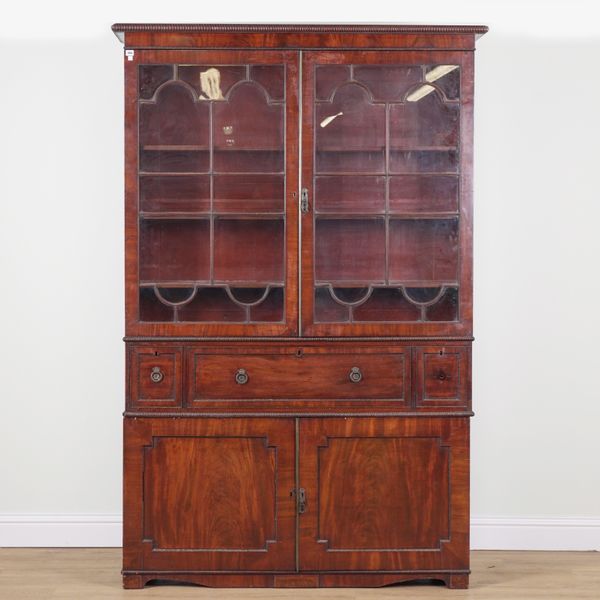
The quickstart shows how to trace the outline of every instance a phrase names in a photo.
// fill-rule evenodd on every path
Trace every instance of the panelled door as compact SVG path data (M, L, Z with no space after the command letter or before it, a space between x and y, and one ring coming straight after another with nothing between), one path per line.
M310 418L300 420L300 441L299 482L303 489L304 503L299 519L299 567L305 571L338 571L359 570L372 571L465 569L468 564L469 530L468 419L434 418L386 418Z
M292 492L295 485L295 427L293 419L192 418L188 419L139 418L125 420L125 458L126 470L124 512L124 570L262 571L293 571L295 567L296 506Z
M126 251L127 335L290 335L298 330L298 53L273 51L135 50L126 65Z
M472 132L472 52L360 52L305 52L303 56L302 186L304 199L302 219L302 332L306 335L456 335L469 333L471 318L471 172L469 151Z

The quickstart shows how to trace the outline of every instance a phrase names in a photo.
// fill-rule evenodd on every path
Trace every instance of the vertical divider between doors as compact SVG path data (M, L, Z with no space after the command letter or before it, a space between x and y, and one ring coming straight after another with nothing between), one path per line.
M294 496L295 500L295 568L296 572L299 572L299 521L299 514L297 508L298 504L299 476L299 434L300 420L297 416L295 419L295 461L294 465L295 473L295 492Z
M303 182L302 177L302 170L303 164L302 157L303 127L302 129L303 109L303 52L299 50L298 57L298 154L298 187L297 191L298 231L298 246L297 250L298 268L298 281L298 335L302 337L302 293L303 289L302 284L302 221L301 202Z
M210 201L209 208L210 212L209 227L209 271L210 285L214 284L215 235L214 182L214 102L208 102L209 114L209 187Z
M314 264L315 260L314 235L314 203L315 199L314 180L314 125L313 112L314 90L314 53L301 51L300 56L301 65L300 106L301 129L300 134L300 169L301 181L300 188L308 190L308 212L302 213L300 219L302 223L300 246L300 253L302 260L300 275L302 301L300 314L301 318L301 335L314 336Z

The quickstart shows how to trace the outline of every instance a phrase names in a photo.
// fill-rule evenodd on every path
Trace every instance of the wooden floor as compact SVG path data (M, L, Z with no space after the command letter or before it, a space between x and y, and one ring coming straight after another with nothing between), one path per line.
M450 590L438 585L405 584L379 589L310 589L296 590L284 589L222 590L188 586L154 586L139 590L122 591L120 574L120 549L0 549L0 600L49 599L103 600L125 598L130 600L144 598L177 599L181 598L242 600L322 599L334 600L419 599L546 599L564 598L572 600L600 598L600 552L515 552L479 551L472 554L471 588L467 590Z

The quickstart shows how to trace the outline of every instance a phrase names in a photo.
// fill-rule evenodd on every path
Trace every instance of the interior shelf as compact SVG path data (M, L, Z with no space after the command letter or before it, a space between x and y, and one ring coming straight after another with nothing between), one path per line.
M141 177L150 177L165 176L169 177L182 176L207 175L211 172L207 170L205 171L146 171L140 170L137 174Z
M211 215L207 212L178 212L156 211L148 212L150 211L141 211L139 214L140 219L147 220L172 220L176 221L181 220L196 220L209 219Z
M220 219L242 219L265 220L276 220L284 218L284 212L228 212L224 211L220 212L177 212L158 211L154 212L139 212L140 219L147 220L181 221L194 220L204 220L212 217Z
M386 147L385 145L377 146L362 146L358 147L344 146L331 146L327 145L316 147L316 152L320 153L335 152L380 152L384 151ZM457 145L452 145L448 146L444 145L435 146L431 145L428 146L394 145L389 147L390 151L400 151L404 152L417 151L423 152L430 151L453 151L457 150Z
M276 153L282 153L285 151L280 147L256 147L238 146L234 145L230 146L225 146L215 145L213 148L214 152L244 152L259 153L263 152Z
M192 288L196 286L211 286L211 282L208 280L180 280L158 281L141 280L139 283L139 288L152 288L156 287L163 288Z
M255 220L280 220L284 218L284 212L212 212L213 216L218 219L233 219L240 220L238 219Z
M411 220L428 219L435 220L454 219L459 216L459 212L416 212L412 213L390 212L388 214L391 219L398 220Z
M315 218L328 220L341 219L345 220L352 219L372 219L383 218L387 215L383 212L374 212L370 213L366 212L358 213L331 212L315 212Z
M204 145L182 144L146 144L142 146L142 151L173 151L177 152L186 151L192 151L196 152L201 151L209 151L209 147Z
M375 281L373 277L372 279L356 280L323 280L315 279L315 287L328 287L331 285L332 287L355 288L366 288L370 286L379 287L385 287L386 285L384 281Z
M217 170L213 170L212 173L214 175L245 175L249 176L262 175L285 175L285 170L277 171L270 171L266 170L256 171L249 171Z
M182 144L145 144L140 147L144 151L168 151L179 152L183 151L196 152L208 152L210 148L204 145ZM233 146L219 146L215 145L212 149L216 152L230 152L234 151L247 152L269 152L284 153L283 149L279 147L248 147L231 145Z
M456 287L459 285L458 281L438 280L439 281L425 280L408 280L396 281L390 280L386 287L395 287L418 288L427 288L450 287Z
M413 151L417 152L438 151L456 151L459 147L455 145L425 145L421 146L409 145L404 146L402 145L392 145L389 147L391 152L397 151L408 152Z
M187 171L183 172L175 171L139 171L138 174L141 177L147 177L166 176L168 177L181 176L208 175L212 173L214 175L285 175L284 171L235 171L223 170L224 171L215 170L211 171L207 170L205 171ZM344 174L335 172L334 174Z
M211 282L210 280L188 280L148 281L139 281L139 288L192 288L196 287L209 288L221 288L225 287L242 288L262 288L266 287L275 288L282 288L285 284L281 281L222 281L216 280Z
M357 171L329 171L321 170L315 171L315 176L354 176L358 177L367 176L386 176L385 169L369 171L365 170ZM430 177L437 176L457 176L459 171L430 171L416 172L407 170L405 171L390 171L389 176L405 176L403 175ZM247 174L245 173L225 173L228 174ZM165 173L158 173L159 175L163 175ZM255 173L246 173L250 175ZM271 173L274 174L282 174L280 173Z
M396 281L390 280L387 282L378 282L372 279L368 280L356 281L334 280L325 281L323 280L315 280L315 287L327 287L331 286L335 288L367 288L371 286L378 289L387 289L403 287L408 288L428 288L451 287L458 287L458 281L409 280Z
M389 217L391 219L404 219L408 220L431 219L452 219L459 216L458 212L445 213L437 212L414 212L410 213L394 212L374 212L370 213L366 212L359 213L327 212L315 212L315 218L320 219L369 219Z

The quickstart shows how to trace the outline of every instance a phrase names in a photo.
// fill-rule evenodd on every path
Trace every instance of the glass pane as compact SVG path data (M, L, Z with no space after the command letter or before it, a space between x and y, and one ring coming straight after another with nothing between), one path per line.
M381 283L385 281L385 223L383 219L325 219L319 218L316 223L315 236L315 277L317 282L324 283L353 282L359 284L376 282Z
M285 229L285 65L162 65L140 65L139 70L139 193L140 321L230 323L284 322Z
M460 68L455 65L316 65L315 70L314 120L314 219L315 277L314 322L332 323L458 321L460 111Z

